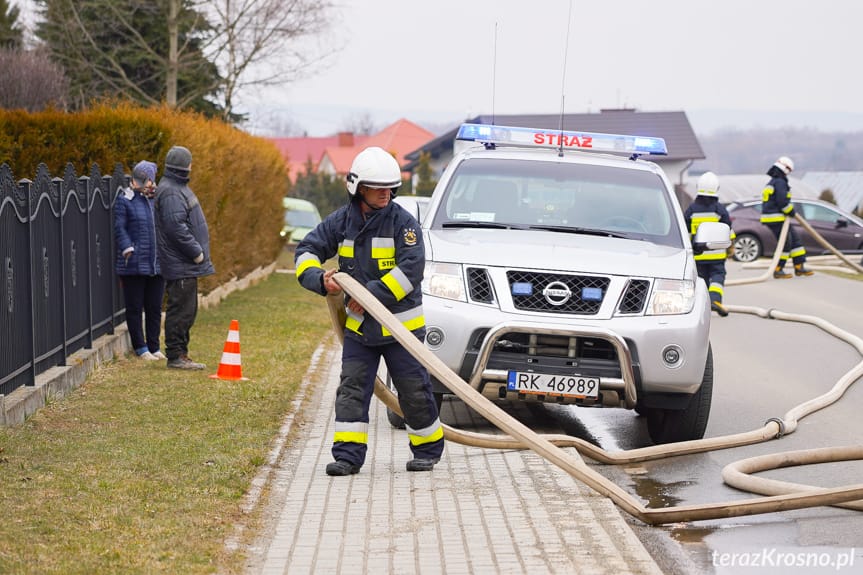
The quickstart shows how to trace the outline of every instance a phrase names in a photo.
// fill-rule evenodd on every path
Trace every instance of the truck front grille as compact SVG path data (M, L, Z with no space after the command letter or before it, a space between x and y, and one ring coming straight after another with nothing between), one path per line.
M649 290L650 285L648 280L640 279L632 279L629 282L620 303L618 307L619 312L623 314L633 314L640 313L644 307Z
M608 277L561 274L511 270L507 272L508 283L512 294L515 307L520 310L569 314L593 315L597 313L605 296L609 283ZM514 290L514 284L518 284Z
M492 303L494 300L494 296L487 270L483 268L475 268L469 267L467 269L469 293L471 300L483 303Z

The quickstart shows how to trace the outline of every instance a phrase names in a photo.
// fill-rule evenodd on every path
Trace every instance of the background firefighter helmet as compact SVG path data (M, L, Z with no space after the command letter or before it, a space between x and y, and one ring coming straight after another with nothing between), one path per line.
M347 191L351 196L355 195L359 186L364 185L371 188L388 188L394 191L401 185L401 170L395 158L380 147L368 147L358 154L352 164L350 172L346 176Z
M794 164L790 157L784 156L780 156L774 164L774 166L780 169L787 175L791 173L794 168Z
M719 183L718 177L712 172L708 171L700 176L697 183L697 195L701 196L718 197Z

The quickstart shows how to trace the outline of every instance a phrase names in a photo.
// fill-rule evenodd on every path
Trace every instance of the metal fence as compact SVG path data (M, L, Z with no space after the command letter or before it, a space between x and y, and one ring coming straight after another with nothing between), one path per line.
M125 310L114 268L113 205L119 191L129 183L119 163L111 176L103 176L97 165L93 165L89 176L76 176L73 165L67 165L62 178L52 178L44 164L40 164L34 180L23 179L16 182L8 165L1 164L0 172L0 282L0 395L7 395L22 385L35 385L37 375L54 366L64 366L69 355L83 348L92 348L94 340L103 335L114 333L115 326L125 321Z

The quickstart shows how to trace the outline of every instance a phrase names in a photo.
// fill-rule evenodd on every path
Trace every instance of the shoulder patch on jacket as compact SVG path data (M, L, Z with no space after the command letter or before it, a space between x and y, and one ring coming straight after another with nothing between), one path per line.
M417 237L416 232L414 228L406 228L404 232L404 241L407 246L412 246L416 245L417 241Z

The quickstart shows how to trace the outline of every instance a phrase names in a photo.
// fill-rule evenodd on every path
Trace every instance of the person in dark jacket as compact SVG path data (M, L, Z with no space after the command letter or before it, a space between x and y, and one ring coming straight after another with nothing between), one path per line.
M157 226L158 252L162 274L166 280L165 352L168 368L189 369L204 369L205 365L191 360L188 355L190 332L196 318L198 302L198 278L216 273L210 258L208 225L198 199L188 185L192 162L192 154L186 147L174 146L167 152L164 173L156 190L155 209Z
M339 270L350 275L365 287L422 342L425 336L421 286L425 264L423 240L418 222L412 215L391 200L401 183L401 170L393 156L376 146L358 153L346 178L350 201L317 225L297 246L295 258L297 279L305 288L322 295L338 293L342 290L332 278L337 269L323 270L322 263L338 254ZM443 431L427 370L373 317L354 300L346 296L346 320L340 380L335 406L335 429L332 453L335 460L326 466L327 475L342 476L358 473L366 458L370 403L379 362L382 356L398 393L399 402L404 416L413 458L405 464L408 471L430 471L439 460L444 448Z
M719 179L713 172L707 171L698 178L696 198L684 212L686 224L693 239L698 228L703 222L721 222L731 226L730 216L726 208L720 203L718 195L719 187ZM724 250L706 250L694 255L698 275L707 284L711 305L711 309L723 317L727 316L728 312L722 304L726 274L726 268L725 263L728 251ZM736 238L732 229L729 237L732 241Z
M793 161L788 156L781 156L771 167L767 173L771 178L762 193L762 213L760 221L768 227L778 240L786 218L794 218L795 212L791 199L790 186L788 182L788 176L794 169ZM791 279L791 274L785 272L784 268L789 257L793 259L795 276L810 276L815 273L805 267L806 251L796 231L794 226L789 226L785 244L772 277L779 279Z
M141 161L133 168L130 185L117 198L114 209L114 232L117 251L115 267L124 294L126 322L133 349L139 358L150 360L167 359L160 350L161 312L165 282L160 273L160 267L157 255L156 238L153 203L157 165L153 162Z

